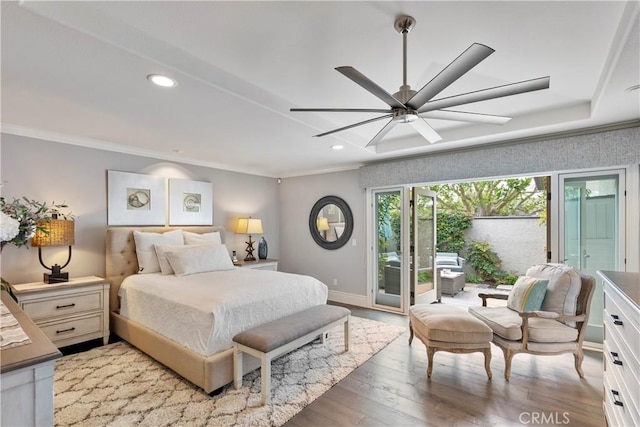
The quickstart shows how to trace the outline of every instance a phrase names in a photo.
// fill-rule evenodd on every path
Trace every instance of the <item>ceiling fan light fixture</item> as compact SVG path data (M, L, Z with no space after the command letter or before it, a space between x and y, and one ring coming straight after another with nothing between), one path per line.
M147 79L154 84L161 87L170 88L177 86L177 84L176 80L166 76L158 74L149 74L148 76L147 74Z
M409 123L414 121L418 119L419 117L416 111L414 110L399 110L394 112L393 120L400 123Z

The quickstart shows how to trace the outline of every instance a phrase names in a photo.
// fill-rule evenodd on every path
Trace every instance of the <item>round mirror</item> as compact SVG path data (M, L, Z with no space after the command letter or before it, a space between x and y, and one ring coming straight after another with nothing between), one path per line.
M336 196L325 196L315 203L310 213L309 220L309 226L310 232L315 242L323 248L332 250L337 249L345 245L350 239L353 229L353 218L352 213L347 203L342 199Z

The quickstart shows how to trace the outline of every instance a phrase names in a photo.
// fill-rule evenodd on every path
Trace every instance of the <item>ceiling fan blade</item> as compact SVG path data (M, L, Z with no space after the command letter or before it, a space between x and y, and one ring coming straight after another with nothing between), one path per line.
M484 114L467 112L450 110L435 110L420 114L419 116L423 118L430 118L435 119L457 121L490 124L502 125L511 120L511 117Z
M436 76L411 98L410 98L406 105L417 110L427 102L486 58L496 50L478 43L474 43L461 54Z
M388 114L386 115L370 119L360 122L336 129L316 135L313 136L316 137L321 137L327 135L345 130L362 125L374 122L385 118L389 118L393 116L393 114Z
M441 137L424 119L419 118L415 120L410 122L409 122L414 128L416 130L426 139L431 143L434 143L443 139Z
M370 146L375 145L382 140L382 139L387 133L393 129L398 122L394 121L395 120L390 120L374 137L365 147L365 148Z
M405 106L392 95L390 94L374 82L358 71L354 68L349 66L343 66L335 68L335 69L383 101L393 108L405 108Z
M375 113L390 113L393 111L390 109L363 109L341 108L291 108L290 111L293 112L359 112L370 113L368 112Z
M444 108L498 98L518 94L549 88L550 76L520 82L486 89L449 97L428 102L418 110L418 113L423 113Z

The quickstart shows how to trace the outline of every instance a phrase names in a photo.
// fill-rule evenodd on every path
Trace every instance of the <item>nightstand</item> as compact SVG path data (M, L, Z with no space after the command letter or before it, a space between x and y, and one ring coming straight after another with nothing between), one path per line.
M277 271L278 267L278 260L274 259L259 259L255 261L240 261L236 266L247 268L263 270Z
M63 283L49 284L38 282L12 285L13 292L19 300L19 304L22 309L57 347L63 347L102 337L105 346L109 339L109 282L101 277L90 276L72 279Z

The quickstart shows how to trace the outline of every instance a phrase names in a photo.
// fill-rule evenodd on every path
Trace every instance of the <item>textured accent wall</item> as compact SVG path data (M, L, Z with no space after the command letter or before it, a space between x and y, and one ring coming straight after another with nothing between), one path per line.
M453 152L427 154L423 156L366 165L360 169L360 187L366 187L426 183L470 179L476 180L481 178L524 174L535 174L553 171L627 165L640 163L640 126L625 129L546 140L480 147Z

